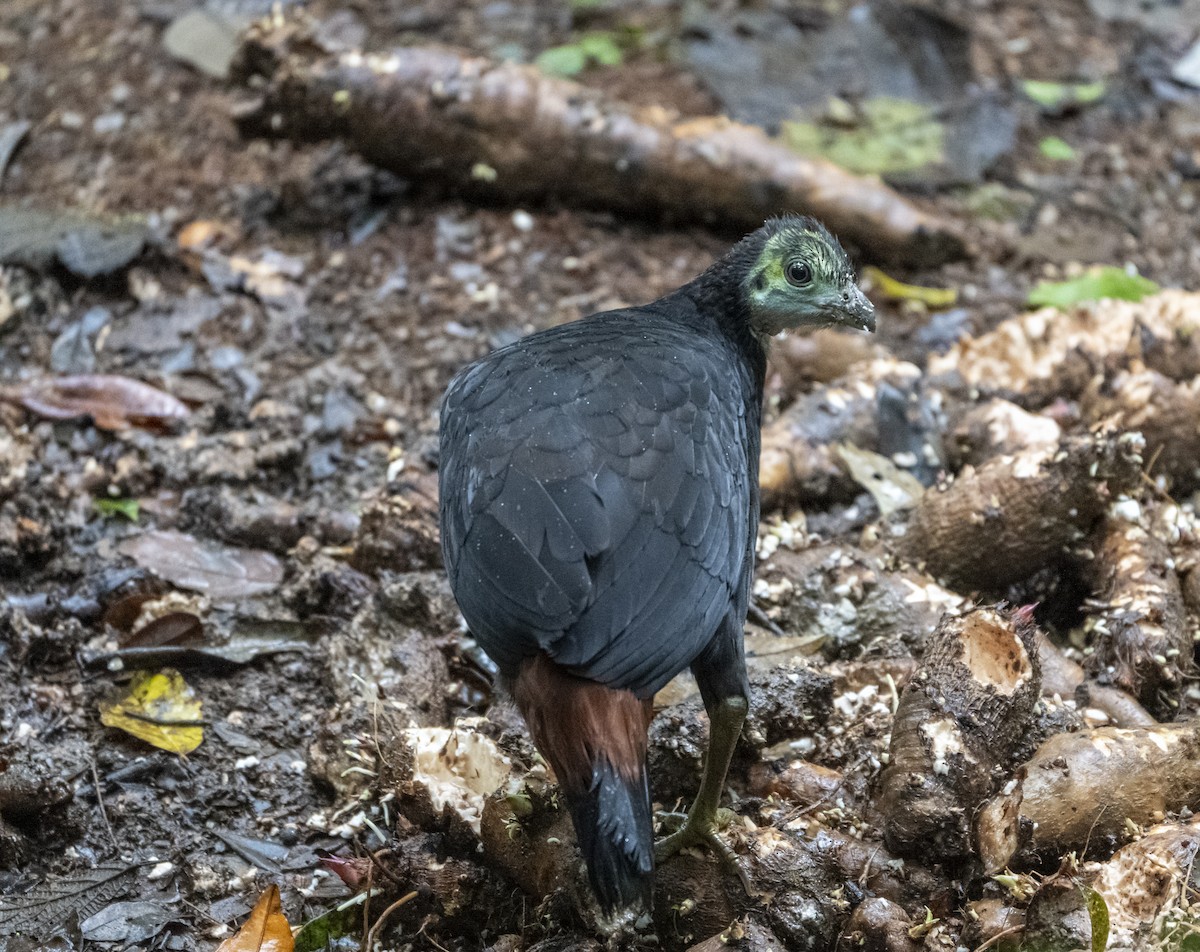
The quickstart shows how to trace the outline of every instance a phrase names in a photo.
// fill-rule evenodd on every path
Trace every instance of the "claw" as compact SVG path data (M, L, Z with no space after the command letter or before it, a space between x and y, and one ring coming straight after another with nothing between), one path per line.
M723 865L738 877L747 896L754 898L759 894L752 887L749 875L735 852L719 835L718 828L724 829L736 815L723 808L713 820L699 818L694 815L666 814L660 816L669 824L682 818L682 825L674 832L655 843L655 862L661 863L683 849L690 847L705 846L716 855Z

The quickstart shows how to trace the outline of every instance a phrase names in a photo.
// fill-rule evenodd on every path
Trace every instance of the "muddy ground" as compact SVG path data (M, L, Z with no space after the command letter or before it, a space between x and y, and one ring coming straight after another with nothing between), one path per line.
M241 922L266 884L276 882L293 926L328 911L355 893L321 857L362 857L413 838L439 836L434 856L468 855L452 833L418 832L414 817L399 818L379 740L379 710L424 727L487 714L515 736L521 730L510 711L493 709L486 665L464 645L430 531L435 487L437 399L456 368L506 340L598 310L652 299L701 271L736 235L558 207L481 207L371 168L337 143L305 146L240 138L231 115L245 93L170 56L163 30L191 5L181 0L8 0L0 6L0 121L32 124L0 181L4 204L149 216L150 244L129 266L86 280L60 266L0 268L0 380L15 384L55 370L56 341L92 311L103 324L68 366L155 382L191 406L191 418L164 433L49 421L0 403L0 635L0 842L0 896L23 897L31 887L100 864L130 871L60 899L36 940L0 936L0 948L213 948ZM1091 263L1130 265L1165 287L1195 287L1200 276L1200 97L1162 79L1191 37L1100 18L1084 0L935 3L972 30L972 57L981 79L1004 89L1020 78L1109 79L1101 104L1046 116L1023 103L1016 145L987 174L1000 218L982 216L979 186L908 189L914 201L965 225L973 255L935 268L892 272L906 282L959 289L959 302L947 317L877 298L881 344L916 364L960 334L981 331L1018 312L1033 284ZM98 708L126 686L133 663L111 654L151 619L174 609L201 619L206 644L250 644L248 664L168 654L149 663L178 668L203 703L204 742L183 758L101 725ZM507 42L533 53L571 38L570 6L547 3L324 2L311 6L369 48L436 40L488 55ZM393 919L388 948L484 949L506 934L504 948L577 948L584 934L562 905L540 906L499 873L473 894L482 906L450 912L397 860L388 889L422 893ZM685 27L677 4L602 4L589 23L633 25L655 38L618 66L589 68L580 79L618 97L698 116L721 110L720 99L671 54ZM103 945L80 938L79 921L115 901L150 902L148 932ZM861 737L833 738L813 759L869 777L885 729L869 719ZM196 568L195 545L272 552L270 566L215 560ZM153 529L184 533L138 561L126 543ZM1068 141L1076 157L1054 162L1038 150L1049 134ZM137 519L95 507L95 499L139 500ZM169 586L154 576L198 572L201 585ZM818 18L838 4L792 4ZM858 522L828 518L829 538ZM746 765L729 786L745 791Z

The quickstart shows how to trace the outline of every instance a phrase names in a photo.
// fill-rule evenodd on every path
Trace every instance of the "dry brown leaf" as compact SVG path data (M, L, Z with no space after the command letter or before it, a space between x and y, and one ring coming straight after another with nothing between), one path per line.
M205 593L215 600L231 600L260 594L274 589L283 578L283 569L278 559L270 553L258 550L229 548L198 540L188 534L172 531L150 531L124 540L117 549L121 554L131 557L140 565L181 588Z
M188 418L190 411L186 405L170 394L134 379L117 375L80 375L42 378L0 392L0 398L22 405L29 411L49 419L64 420L90 417L99 429L120 430L136 425L151 429L162 429L174 421Z
M184 645L199 644L204 640L203 625L200 618L190 612L184 611L173 611L153 619L122 640L122 647L148 647L168 645Z
M278 886L273 884L263 894L248 918L236 935L222 942L216 952L294 952L294 943L291 929L282 911Z
M177 244L182 251L193 252L201 252L215 244L217 240L227 234L229 230L223 223L213 220L197 219L182 228L177 237Z

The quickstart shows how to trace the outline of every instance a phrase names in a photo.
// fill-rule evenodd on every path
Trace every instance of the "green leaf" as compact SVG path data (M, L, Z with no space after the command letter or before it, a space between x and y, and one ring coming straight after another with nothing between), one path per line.
M1049 306L1064 309L1079 303L1108 298L1136 302L1158 291L1159 287L1155 282L1136 274L1131 274L1120 268L1111 265L1093 269L1077 278L1062 282L1041 282L1029 293L1028 304L1033 307Z
M323 952L339 939L359 933L362 922L362 913L361 908L363 896L361 895L303 924L295 934L294 943L294 952Z
M857 119L857 124L847 128L839 116L837 122L822 122L820 118L809 121L786 121L781 124L782 138L788 146L803 154L821 156L849 170L863 174L879 174L909 171L944 161L945 129L928 106L906 100L889 97L878 97L862 102L858 115L850 114L849 119Z
M1178 948L1178 952L1200 952L1200 932L1193 932L1183 937Z
M1044 110L1051 112L1057 112L1068 108L1089 105L1099 101L1106 93L1106 84L1102 80L1086 83L1067 83L1039 80L1023 80L1020 86L1024 95Z
M587 56L580 44L568 44L547 49L537 56L534 62L537 67L546 74L568 77L575 76L583 70L587 62Z
M594 32L584 36L579 40L579 45L589 60L603 66L619 66L623 61L623 52L611 33L603 32Z
M123 516L131 522L137 522L139 515L139 504L136 499L128 498L95 498L93 502L94 508L100 513L108 517Z
M1075 149L1064 140L1056 136L1051 136L1040 140L1039 149L1044 157L1057 161L1068 161L1074 159L1076 155Z
M1103 896L1096 890L1086 886L1079 887L1084 895L1091 924L1092 939L1091 944L1092 952L1105 952L1108 942L1110 923L1108 906Z
M623 62L624 56L621 46L612 32L604 31L595 31L583 35L574 43L550 48L542 52L535 60L535 64L545 73L568 77L578 75L587 65L618 66Z

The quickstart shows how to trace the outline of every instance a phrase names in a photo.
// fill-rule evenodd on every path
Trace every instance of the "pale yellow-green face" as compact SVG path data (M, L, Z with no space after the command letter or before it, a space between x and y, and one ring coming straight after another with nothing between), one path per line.
M849 260L837 240L819 227L785 227L768 239L743 283L752 327L760 335L771 336L783 330L804 326L842 325L874 332L874 307L857 286Z

